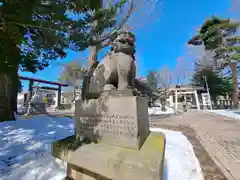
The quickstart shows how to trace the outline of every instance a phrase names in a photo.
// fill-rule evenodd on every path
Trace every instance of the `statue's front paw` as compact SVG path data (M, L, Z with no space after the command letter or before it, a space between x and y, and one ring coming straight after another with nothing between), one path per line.
M118 89L113 85L111 84L105 84L103 88L103 91L110 91Z
M127 86L127 89L133 89L133 87L131 86Z
M140 95L140 93L135 87L133 90L133 94L136 96Z

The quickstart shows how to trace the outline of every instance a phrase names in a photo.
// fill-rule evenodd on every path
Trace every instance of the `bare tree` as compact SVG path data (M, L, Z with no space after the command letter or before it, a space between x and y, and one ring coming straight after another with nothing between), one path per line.
M84 76L83 87L83 93L82 95L84 96L88 90L89 82L93 73L95 69L99 63L97 58L98 54L98 52L107 47L108 47L115 38L118 31L118 30L123 29L127 29L127 24L129 28L130 27L132 26L128 24L127 23L134 12L138 12L141 8L141 5L145 10L147 9L149 10L147 3L153 7L149 9L155 9L156 2L158 2L158 0L128 0L124 5L122 8L118 8L117 17L115 17L116 22L114 26L110 28L106 29L105 28L103 33L101 33L97 32L97 28L100 23L96 20L94 21L92 25L93 27L91 33L89 52L88 59L88 71L85 77ZM117 2L115 1L117 0L105 0L104 2L103 0L102 8L107 8ZM148 24L147 20L145 23Z
M173 71L173 75L172 75L174 79L174 84L175 82L177 86L180 86L187 83L193 72L193 65L195 65L191 62L186 60L185 58L179 57L177 60L176 65Z
M162 110L164 111L166 110L165 105L166 107L166 101L168 97L170 92L169 90L171 86L172 80L172 75L168 67L164 67L158 71L156 75L157 83L158 87L160 90L160 97L162 106Z
M92 71L92 68L96 67L96 64L98 64L97 57L98 52L102 49L110 45L111 43L112 37L114 36L115 32L121 29L131 29L131 30L136 28L135 24L141 25L140 24L141 21L144 25L149 24L150 19L154 19L149 17L149 16L155 9L156 3L157 5L158 0L128 0L125 4L119 11L116 18L117 22L115 26L111 28L104 30L106 31L102 34L97 34L96 29L93 28L98 26L98 22L96 21L94 22L93 27L92 34L93 36L91 42L92 45L89 47L88 66L88 72ZM104 0L103 3L102 8L106 8L111 5L116 1L113 0ZM146 20L147 21L143 21L144 16ZM143 12L142 14L143 10L144 8L144 15ZM139 15L141 14L141 18ZM148 11L145 10L148 9ZM96 32L96 34L93 33Z
M156 22L160 20L160 18L161 8L163 4L158 0L135 0L134 5L134 13L132 13L128 20L125 24L124 27L130 30L134 30L138 29L145 31L146 29L150 30L148 29ZM124 12L123 10L123 14L124 16ZM155 8L158 7L158 9Z
M73 101L75 101L77 96L77 92L79 91L81 84L81 79L82 81L84 77L87 72L87 70L84 65L84 63L81 63L79 59L74 59L68 63L64 64L57 64L61 66L61 70L59 75L58 80L67 84L71 87L73 87Z
M88 66L88 72L91 73L91 72L96 66L98 64L97 57L98 52L103 48L107 47L110 43L110 40L116 31L122 28L125 23L129 18L134 10L134 0L130 0L130 4L127 15L123 17L119 23L115 23L117 24L112 28L107 29L104 33L100 34L98 33L97 28L99 24L99 23L96 19L93 23L93 26L91 34L92 34L90 41L91 46L89 47ZM113 4L116 3L111 0L107 1L103 1L102 6L102 8L107 8Z

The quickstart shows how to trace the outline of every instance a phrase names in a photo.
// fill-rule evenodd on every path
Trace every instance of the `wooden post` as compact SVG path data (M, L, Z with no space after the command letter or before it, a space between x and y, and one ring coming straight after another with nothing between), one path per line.
M59 85L58 88L57 103L57 108L60 108L61 102L61 85Z
M196 90L195 89L194 94L195 96L197 109L200 110L200 105L198 95Z
M29 92L28 100L30 101L32 99L33 91L33 87L34 81L33 80L29 80L29 90L28 88Z
M178 105L178 93L176 89L175 91L175 111L177 111Z

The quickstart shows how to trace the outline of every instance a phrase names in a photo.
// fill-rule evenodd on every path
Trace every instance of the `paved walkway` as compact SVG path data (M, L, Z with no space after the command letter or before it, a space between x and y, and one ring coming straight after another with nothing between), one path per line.
M186 125L191 126L195 130L198 137L203 145L217 165L221 168L222 171L229 180L240 180L240 121L209 113L201 111L197 112L198 111L191 111L182 115L172 116L159 118L155 117L151 119L151 125L153 126L170 125L174 126L179 125Z

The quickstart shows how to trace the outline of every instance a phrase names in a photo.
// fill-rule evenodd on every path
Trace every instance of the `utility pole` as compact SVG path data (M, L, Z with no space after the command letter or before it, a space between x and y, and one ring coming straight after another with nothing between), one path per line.
M207 92L210 104L210 108L212 111L212 105L211 98L208 85L207 78L206 76L203 76L203 78L205 82L207 90Z

